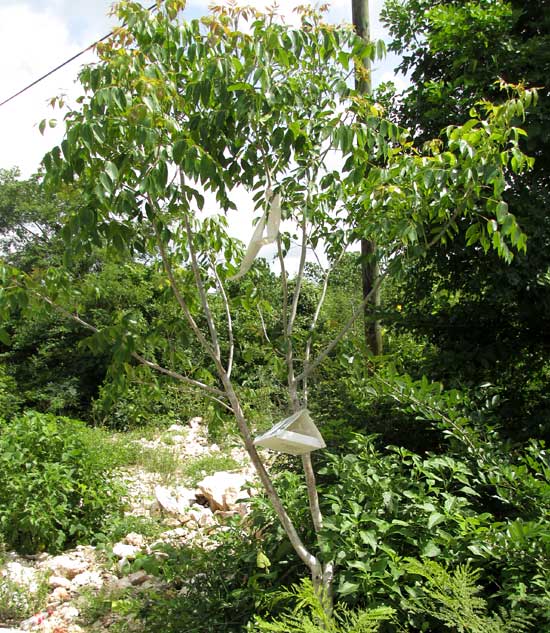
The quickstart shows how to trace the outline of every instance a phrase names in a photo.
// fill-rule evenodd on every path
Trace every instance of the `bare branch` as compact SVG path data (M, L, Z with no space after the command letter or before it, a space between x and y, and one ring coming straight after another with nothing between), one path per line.
M298 304L301 291L301 286L303 278L304 269L307 253L307 220L305 211L304 209L301 226L302 232L302 240L300 246L301 250L298 270L296 278L296 283L293 294L291 309L287 325L287 333L289 337L291 336L294 323L296 317Z
M190 385L201 389L219 397L225 397L224 392L219 389L183 375L178 372L163 367L153 362L148 360L136 352L132 352L132 357L142 364L158 372L166 375Z
M172 291L186 318L202 347L215 360L214 351L194 319L176 281L169 257L168 256L157 227L154 227L156 233L159 250L165 271L169 281Z
M206 384L169 369L163 367L154 362L148 360L144 357L136 352L132 352L130 356L141 364L173 378L186 384L207 392L219 398L225 397L225 393L219 389ZM49 305L65 317L77 323L86 329L96 334L100 332L100 330L85 320L77 314L71 312L51 299L51 298L33 289L26 288L30 293L40 300ZM228 406L220 401L226 407Z
M328 268L325 274L321 293L312 321L309 328L309 333L304 354L304 368L308 366L310 359L313 340L313 336L320 314L323 305L326 297L331 270L338 265L346 251L344 246L341 252L332 268ZM303 396L305 405L307 406L308 394L307 374L303 379ZM318 257L317 259L320 265Z
M228 398L231 404L239 430L243 438L244 444L267 495L293 547L297 554L310 570L312 574L322 574L322 568L318 559L308 551L283 505L278 494L253 442L252 437L237 396L233 388L230 378L226 375L220 376Z
M282 251L282 245L280 235L277 239L278 257L281 269L281 279L283 295L283 309L282 313L283 323L283 332L286 341L287 331L288 307L288 284L283 252Z
M262 328L262 331L266 340L271 345L271 341L267 332L266 326L265 323L261 309L258 305L257 307L258 311Z
M221 279L218 273L215 262L212 260L212 269L213 269L217 285L224 305L228 326L228 335L229 345L228 358L226 372L228 377L230 378L232 370L235 346L232 320L230 307L227 295Z
M215 322L212 314L204 285L193 242L193 234L187 210L184 210L183 214L187 237L188 246L191 259L191 265L204 314L209 330L213 348L214 358L217 363L221 363L221 352ZM180 180L182 187L184 184L184 178L182 170L180 168Z
M288 327L290 322L288 311L288 301L289 297L288 288L288 282L280 236L277 241L278 249L278 255L281 268L281 279L283 294L283 312L282 316L283 324L283 336L285 351L285 357L287 369L287 379L291 403L293 410L298 410L299 406L296 384L297 385L294 374L293 357L293 347L291 335L292 327Z
M338 334L314 360L305 366L301 374L296 377L296 381L302 381L310 375L313 371L332 351L348 332L354 324L357 318L361 316L363 308L371 299L378 289L388 273L387 271L378 277L373 287L361 303L357 304L352 311L352 315L344 325Z
M16 282L18 287L25 289L37 298L54 308L58 312L67 318L74 321L86 329L95 333L99 333L99 329L84 320L77 314L71 312L62 306L53 301L51 298L33 289Z
M323 519L320 507L318 494L315 475L312 464L311 453L306 453L302 455L302 461L306 482L311 516L316 534L319 535L323 526Z
M293 410L298 410L301 405L298 397L297 386L297 382L295 378L292 335L294 323L296 317L302 282L307 252L307 223L306 212L304 209L302 217L302 235L300 261L295 283L291 306L286 329L287 351L287 363L289 394L292 402Z

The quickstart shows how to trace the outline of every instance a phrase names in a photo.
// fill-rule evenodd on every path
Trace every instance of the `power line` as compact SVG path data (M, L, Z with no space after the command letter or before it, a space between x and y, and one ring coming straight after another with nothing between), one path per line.
M106 40L114 34L114 30L113 30L84 49L48 72L23 88L5 100L0 103L0 107L6 104L22 94L42 81L90 50L98 44ZM157 2L146 9L151 12L157 5Z

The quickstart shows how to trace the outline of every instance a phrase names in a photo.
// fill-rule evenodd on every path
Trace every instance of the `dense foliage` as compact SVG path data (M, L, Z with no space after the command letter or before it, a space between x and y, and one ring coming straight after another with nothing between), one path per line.
M500 400L498 411L499 423L511 438L550 437L548 390L550 373L548 365L550 297L548 274L550 267L550 226L549 222L550 176L548 121L550 113L550 89L546 70L550 61L550 4L545 0L530 2L510 0L435 0L387 1L384 16L393 38L389 47L403 56L400 68L411 75L412 85L404 94L395 118L413 129L415 143L419 146L451 122L466 122L470 108L483 98L500 99L498 79L538 87L539 99L537 106L517 115L528 135L520 144L535 160L533 171L508 179L504 198L527 236L527 253L508 264L481 249L472 249L470 227L458 221L456 237L450 244L435 246L424 259L411 262L406 277L396 292L395 301L404 307L399 315L389 315L395 327L428 341L433 347L423 371L452 385L474 386L488 381L496 385Z
M119 504L118 490L112 483L108 466L94 452L86 441L84 423L47 414L28 412L7 422L3 422L0 428L0 532L2 540L10 547L25 553L34 553L46 550L57 552L83 539L89 539L102 525L109 513L115 512Z

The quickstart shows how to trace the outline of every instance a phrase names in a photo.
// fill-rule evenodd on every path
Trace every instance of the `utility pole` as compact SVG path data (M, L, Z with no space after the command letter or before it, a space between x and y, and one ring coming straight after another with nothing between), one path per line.
M363 237L361 241L361 266L362 288L363 297L367 296L374 288L380 273L378 262L376 258L376 243L374 239ZM367 345L373 355L381 355L383 351L383 345L380 321L372 321L371 309L379 309L381 303L380 290L377 288L372 297L370 302L365 305L364 312L364 321L365 337ZM370 41L369 4L369 0L352 0L352 20L357 34L366 41ZM356 76L356 87L359 93L369 96L372 94L371 71L370 58L366 57L362 63L362 67L357 69Z

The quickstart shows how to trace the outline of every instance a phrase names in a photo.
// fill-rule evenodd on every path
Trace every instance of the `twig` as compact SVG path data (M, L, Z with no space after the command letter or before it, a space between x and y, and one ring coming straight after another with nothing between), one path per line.
M173 270L157 227L155 224L154 228L160 253L164 268L166 273L173 293L194 333L206 352L214 359L215 357L214 351L194 319L185 300L182 295L174 275Z
M234 348L235 350L233 327L230 306L226 292L217 270L215 262L211 262L217 285L223 301L228 325L228 335L229 345L227 366L226 371L229 378L231 375L234 356Z
M196 388L203 390L218 397L225 397L225 393L219 389L206 384L169 369L163 367L147 359L136 352L131 352L131 356L141 364ZM30 288L26 288L29 292L42 301L46 303L68 319L72 320L93 333L98 334L100 330L80 317L80 316L71 312L54 301L50 298L35 290ZM23 287L19 283L19 287Z
M308 366L311 355L311 349L313 341L313 334L318 321L319 316L326 297L330 275L330 274L334 267L338 265L346 251L344 246L332 269L329 267L326 272L323 283L321 294L315 310L313 318L309 328L309 333L304 354L304 369ZM308 388L307 375L305 375L302 382L304 403L307 407L308 393Z
M263 315L260 307L258 306L257 306L263 333L266 340L271 345L271 341L267 332L267 331Z
M217 364L221 364L221 352L215 322L210 307L197 259L193 241L193 235L189 219L188 210L184 210L183 215L187 236L189 251L191 258L191 265L202 306L209 330L213 348L214 358ZM184 178L182 170L180 168L180 181L182 188L184 185Z
M323 526L323 519L320 507L319 499L315 475L312 464L311 453L306 453L302 455L302 461L306 482L311 516L316 534L319 535Z
M344 337L351 328L356 320L361 314L364 307L371 299L374 294L378 289L388 273L388 271L379 276L368 295L352 310L352 315L344 325L338 334L314 360L306 366L304 366L304 370L296 378L297 382L302 381L311 374L314 369L329 355L336 346Z
M300 295L307 252L307 223L306 212L304 208L302 219L302 237L301 252L298 271L297 273L290 311L286 327L287 355L287 364L289 393L294 411L298 410L300 406L297 390L297 381L295 377L294 368L292 333Z

